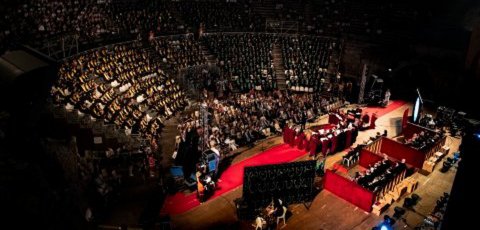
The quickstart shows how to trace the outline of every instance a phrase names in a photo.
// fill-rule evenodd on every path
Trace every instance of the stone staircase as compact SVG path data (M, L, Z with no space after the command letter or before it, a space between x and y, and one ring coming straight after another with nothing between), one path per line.
M281 46L278 44L274 44L272 54L273 52L273 64L276 77L277 84L277 88L280 90L285 90L287 89L285 72L285 68L284 66L282 53Z

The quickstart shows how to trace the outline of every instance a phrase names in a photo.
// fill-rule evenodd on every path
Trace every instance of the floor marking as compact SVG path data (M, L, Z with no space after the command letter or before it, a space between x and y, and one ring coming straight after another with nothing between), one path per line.
M427 182L432 178L428 178L423 184L423 185L427 184Z

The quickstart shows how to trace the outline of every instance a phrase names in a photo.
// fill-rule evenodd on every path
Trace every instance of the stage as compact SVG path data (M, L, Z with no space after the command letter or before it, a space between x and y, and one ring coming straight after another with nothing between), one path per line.
M361 230L370 229L382 221L385 214L392 216L394 206L402 206L404 197L392 204L388 210L379 216L368 213L340 198L326 190L322 190L315 198L309 210L302 204L295 204L288 207L292 214L287 220L285 228L280 224L281 229L322 229L329 230L356 229ZM173 229L253 229L252 222L237 221L234 200L242 196L242 186L222 194L181 214L171 215ZM399 221L394 225L400 229L412 229L422 223L424 216L429 214L433 209L438 198L445 192L450 192L456 172L456 168L452 168L446 173L442 173L437 169L427 176L421 174L417 176L419 182L418 189L414 192L420 196L418 204L414 206L415 212L407 211L403 217L406 218L406 223ZM356 144L362 142L377 132L383 133L386 128L390 137L396 136L400 131L399 127L403 112L407 108L412 108L412 104L405 104L387 112L376 121L376 129L359 132ZM260 144L233 159L234 164L245 160L245 156L252 157L262 153ZM332 168L340 162L345 152L341 152L327 157L326 168ZM449 137L446 143L451 146L449 157L457 150L461 140ZM268 140L267 149L283 143L282 137L276 137ZM316 123L325 125L329 116L324 116ZM304 154L294 160L307 160L309 154Z

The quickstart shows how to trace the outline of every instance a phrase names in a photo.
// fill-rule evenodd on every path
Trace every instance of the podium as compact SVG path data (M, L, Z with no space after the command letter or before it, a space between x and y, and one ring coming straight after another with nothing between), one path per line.
M418 182L415 178L411 177L408 178L402 181L393 188L393 190L389 191L390 196L391 196L394 201L398 200L401 196L407 193L412 193L418 186Z
M437 164L446 154L449 150L448 147L442 147L442 149L431 156L428 160L424 161L422 168L424 170L430 173L433 172L434 169Z
M392 204L385 201L375 203L372 207L372 214L374 214L378 216L380 216L384 211L388 209L388 207Z

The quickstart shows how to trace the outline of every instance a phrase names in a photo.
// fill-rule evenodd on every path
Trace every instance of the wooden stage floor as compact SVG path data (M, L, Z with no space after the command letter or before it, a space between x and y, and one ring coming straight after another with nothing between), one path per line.
M385 214L392 216L394 207L403 205L403 199L411 194L405 195L398 201L391 205L389 209L380 216L364 212L353 205L323 189L315 198L308 211L303 204L295 204L288 207L292 214L288 219L285 226L280 225L277 229L292 229L351 230L364 230L371 229L382 221ZM242 195L242 186L224 194L216 199L210 200L180 215L172 216L172 228L177 229L254 229L251 222L239 221L236 217L234 200ZM420 196L419 202L414 206L414 210L408 210L404 215L405 221L399 221L394 225L394 229L413 229L422 223L424 217L432 211L438 198L445 192L450 193L457 168L453 167L446 173L440 173L441 161L432 173L426 176L418 173L417 178L419 182L418 188L414 193ZM356 143L362 142L377 132L388 131L388 137L395 137L399 132L401 118L405 109L412 108L412 104L407 104L379 118L376 123L376 129L360 132ZM261 152L261 144L236 157L234 163ZM449 156L453 156L453 152L457 151L461 140L453 137L448 137L446 142L450 147ZM336 163L340 161L345 152L340 152L327 158L326 167L330 168ZM269 148L282 142L282 137L276 137L266 141L263 147ZM322 117L317 123L327 123L327 117ZM307 160L306 155L296 160Z

